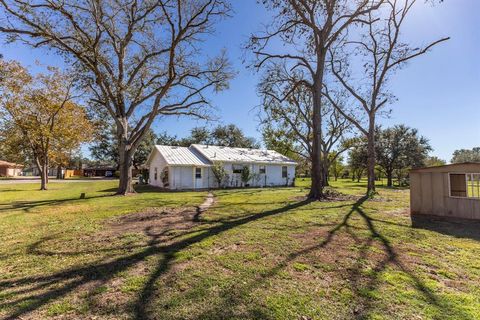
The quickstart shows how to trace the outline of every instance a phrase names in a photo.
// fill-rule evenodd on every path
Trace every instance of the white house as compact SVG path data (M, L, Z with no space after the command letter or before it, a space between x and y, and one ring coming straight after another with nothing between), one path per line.
M218 146L193 144L189 147L181 147L156 145L149 157L148 163L149 169L149 183L154 186L166 188L174 190L215 188L219 186L211 168L215 164L222 164L228 176L221 186L231 187L254 186L258 187L271 186L289 186L293 184L295 173L296 162L272 150L267 150L240 148L234 148ZM241 179L241 174L244 167L249 167L251 176L250 181L244 185Z

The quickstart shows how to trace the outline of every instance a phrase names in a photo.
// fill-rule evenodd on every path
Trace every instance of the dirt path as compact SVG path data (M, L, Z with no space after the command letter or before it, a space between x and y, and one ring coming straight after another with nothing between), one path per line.
M168 208L151 208L150 210L124 215L108 222L109 226L104 234L107 238L113 235L123 234L126 232L142 232L151 237L157 238L161 237L163 241L171 241L170 236L174 234L178 235L179 233L186 232L200 223L201 215L207 211L215 202L215 196L210 191L201 205L194 207L186 207L174 209Z

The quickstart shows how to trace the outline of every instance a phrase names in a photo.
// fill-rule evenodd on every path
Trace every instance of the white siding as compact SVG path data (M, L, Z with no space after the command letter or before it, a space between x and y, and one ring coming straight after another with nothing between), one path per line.
M155 152L152 159L151 160L149 168L149 181L150 185L158 187L164 187L162 182L161 175L163 171L166 166L166 163L164 159L160 154L159 152ZM157 169L157 179L155 179L155 169Z
M202 171L202 176L199 180L195 176L195 165L187 165L181 166L168 164L158 150L155 150L150 161L150 170L149 177L151 186L166 187L173 190L219 188L211 167L203 166L199 166ZM250 187L260 187L281 186L292 185L295 174L295 165L248 163L240 163L242 162L232 163L231 162L223 164L228 176L228 180L225 187L242 187L241 174L237 173L233 174L233 165L248 166L255 175L248 184ZM163 186L161 175L166 167L169 171L169 186ZM282 167L287 166L288 180L282 177ZM260 166L265 166L266 170L266 174L259 174ZM155 168L157 168L157 179L155 179Z
M185 167L173 166L170 169L170 175L171 181L170 188L175 190L188 189L195 189L194 182L194 171L193 167L189 166Z

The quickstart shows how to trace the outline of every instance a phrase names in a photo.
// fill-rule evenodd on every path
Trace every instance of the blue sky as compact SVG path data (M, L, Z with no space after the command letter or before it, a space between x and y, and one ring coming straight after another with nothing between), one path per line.
M441 37L450 36L451 40L438 46L430 53L411 62L405 69L398 72L390 84L393 93L397 96L398 100L392 107L393 111L389 119L381 119L380 122L386 126L402 123L419 129L420 133L430 139L435 155L450 161L452 152L456 149L480 146L480 127L477 123L480 117L480 21L477 14L480 10L480 0L446 0L441 4L434 6L420 4L410 18L404 32L404 39L415 44L421 45ZM207 42L208 53L212 55L225 47L238 75L232 82L229 90L210 97L217 110L217 115L222 123L235 123L244 130L247 135L260 138L255 108L261 102L255 91L259 77L246 69L243 60L242 44L248 39L249 34L260 29L261 24L270 22L269 14L254 0L233 0L234 16L219 24L217 33ZM44 50L34 50L19 44L11 44L1 46L0 51L7 59L16 59L33 68L36 60L44 64L59 65L60 58ZM182 137L188 135L190 128L206 123L186 119L169 118L155 122L154 130L158 132L165 131Z

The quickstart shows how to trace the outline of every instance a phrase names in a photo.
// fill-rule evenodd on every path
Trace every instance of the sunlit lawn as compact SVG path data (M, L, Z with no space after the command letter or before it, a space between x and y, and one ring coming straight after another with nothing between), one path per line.
M357 197L321 203L303 201L310 181L298 180L296 188L215 190L216 202L210 210L199 215L195 209L204 199L206 192L162 193L146 188L133 197L111 197L116 181L64 183L51 184L51 190L41 193L34 184L0 185L0 318L40 319L53 317L73 319L248 319L480 319L480 233L464 233L461 226L453 233L451 227L434 231L412 228L408 211L408 190L379 187L379 195L375 200L363 202ZM361 195L365 184L343 180L331 183L337 190L350 195ZM79 199L83 192L87 199Z

